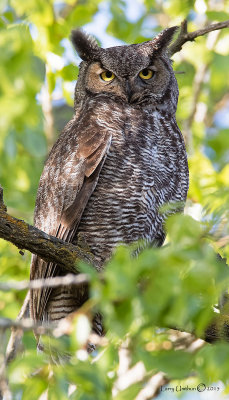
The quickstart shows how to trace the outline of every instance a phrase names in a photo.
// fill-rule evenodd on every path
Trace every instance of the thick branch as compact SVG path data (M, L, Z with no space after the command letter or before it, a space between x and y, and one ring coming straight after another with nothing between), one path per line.
M204 28L189 33L187 27L187 20L185 20L181 23L179 35L176 40L171 44L169 48L169 52L170 56L178 52L182 49L182 47L186 42L195 40L196 37L202 36L212 31L221 29L229 27L229 20L227 20L223 22L212 24Z
M9 215L3 202L3 190L0 185L0 238L8 241L12 243L20 249L25 249L37 255L46 261L56 263L65 270L71 272L76 272L76 265L81 259L89 263L93 264L93 256L88 250L72 244L64 242L64 241L53 236L49 235L33 226L28 224L22 220L20 220Z

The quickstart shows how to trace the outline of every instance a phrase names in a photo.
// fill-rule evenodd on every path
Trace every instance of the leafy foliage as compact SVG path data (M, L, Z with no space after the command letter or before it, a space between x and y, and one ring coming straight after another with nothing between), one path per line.
M137 259L132 257L133 248L120 247L105 269L102 280L85 265L80 266L91 276L91 300L74 318L71 335L53 339L44 337L46 343L73 355L67 364L50 366L48 354L37 354L32 333L26 333L23 340L25 349L23 357L18 357L8 368L9 382L14 398L37 399L48 389L48 399L134 399L152 374L162 371L174 382L186 383L192 374L193 382L211 384L220 380L228 385L227 363L229 352L227 344L206 345L197 352L188 352L183 349L175 349L174 340L168 327L177 327L202 334L213 314L213 308L221 294L228 286L228 267L217 260L216 251L228 259L229 247L219 248L220 238L228 236L229 168L228 109L229 61L228 48L229 34L227 29L197 39L194 43L187 43L181 52L174 56L174 70L185 72L177 75L180 93L177 115L178 122L186 140L189 157L190 187L185 216L173 216L167 221L168 244L160 249L145 249ZM228 2L166 0L162 2L145 0L132 2L121 0L111 1L87 0L83 1L67 0L63 2L39 0L6 0L1 2L0 33L1 53L0 108L1 134L0 149L0 178L9 212L31 222L39 177L49 148L72 113L74 82L77 77L77 58L74 54L68 39L72 28L83 25L85 30L94 31L102 45L114 37L120 42L131 43L149 39L165 27L179 24L186 16L191 31L200 28L200 24L228 19ZM21 257L12 245L0 241L1 280L23 279L28 277L30 255ZM146 374L142 382L137 382L117 393L111 393L118 376L119 359L118 350L123 341L129 349L131 367L143 362ZM87 334L91 316L97 310L102 312L107 333L107 343L97 350L97 354L87 355L80 334L82 330ZM22 304L23 293L11 292L0 296L0 310L3 317L15 318ZM106 21L104 29L109 36L99 33L99 26L92 23L102 19ZM69 394L69 382L78 386L76 390Z
M81 269L91 275L91 298L87 307L91 313L99 309L103 313L108 343L98 350L95 361L95 354L89 355L82 348L89 334L88 325L91 314L76 313L70 339L62 338L60 342L47 337L46 342L58 351L67 352L73 356L67 365L53 366L48 365L49 358L45 354L37 356L32 348L27 348L28 333L24 339L26 348L24 358L15 360L9 367L10 384L15 394L23 390L23 398L36 398L48 387L49 399L68 398L68 389L67 382L77 385L77 389L69 399L106 399L111 398L113 385L117 377L117 371L119 362L118 353L121 341L128 341L132 367L142 361L147 374L151 375L162 370L169 379L182 380L188 378L190 373L195 374L197 382L202 381L209 384L220 379L227 383L226 362L229 352L228 345L222 343L212 346L207 345L197 353L193 353L173 349L173 343L169 331L164 328L160 330L156 327L180 326L190 332L195 327L201 336L212 316L211 307L216 303L219 296L229 283L229 272L225 265L218 261L212 248L205 236L204 229L189 216L174 216L169 219L167 226L169 236L172 238L170 244L160 249L145 249L136 260L132 255L133 249L122 247L118 248L114 256L105 269L102 280L98 279L97 274L87 266L81 264ZM123 391L114 399L132 399L143 387L138 383Z

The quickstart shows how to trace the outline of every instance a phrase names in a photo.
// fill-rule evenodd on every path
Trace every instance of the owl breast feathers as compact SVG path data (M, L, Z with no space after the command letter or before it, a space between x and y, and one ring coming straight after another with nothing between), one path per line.
M177 125L175 117L178 97L178 87L167 52L167 47L171 40L176 28L173 27L165 30L154 39L145 43L101 49L95 40L78 30L72 31L72 41L82 61L75 91L75 110L73 118L66 126L50 153L40 180L35 209L35 225L40 229L63 240L77 244L85 243L95 257L95 268L101 270L117 245L121 243L126 244L141 240L147 244L158 246L163 244L165 234L163 226L167 214L160 212L161 207L169 203L180 203L180 211L186 199L188 187L188 170L186 153L182 135ZM57 321L82 305L88 297L88 287L63 287L56 289L32 290L31 295L31 315L34 320ZM31 279L44 278L65 274L58 266L52 263L46 263L34 254L31 265ZM101 324L95 321L94 330L101 334Z

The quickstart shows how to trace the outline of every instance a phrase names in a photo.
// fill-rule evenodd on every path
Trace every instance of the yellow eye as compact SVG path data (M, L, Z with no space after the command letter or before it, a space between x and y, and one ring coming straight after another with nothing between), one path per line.
M100 75L101 79L107 82L112 81L115 77L115 75L110 71L107 70L103 72Z
M139 74L139 77L144 80L148 80L152 78L154 74L154 71L151 70L147 68L143 69Z

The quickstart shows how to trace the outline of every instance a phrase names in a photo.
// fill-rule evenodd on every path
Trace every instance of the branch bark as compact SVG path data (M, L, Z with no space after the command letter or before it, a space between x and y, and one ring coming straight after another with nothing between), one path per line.
M33 226L28 224L22 220L20 220L11 216L7 213L7 209L3 201L3 190L0 185L0 238L4 239L12 243L20 249L27 250L37 255L47 262L53 262L57 264L66 271L76 273L77 269L76 265L80 260L92 264L95 262L92 254L88 250L64 241L53 236L49 235Z
M171 44L169 48L169 52L170 56L180 51L185 43L189 41L193 41L198 37L202 36L212 31L227 28L229 28L229 20L224 21L219 23L211 24L210 25L206 27L189 33L188 30L188 25L187 20L185 20L181 23L179 35L176 40Z

